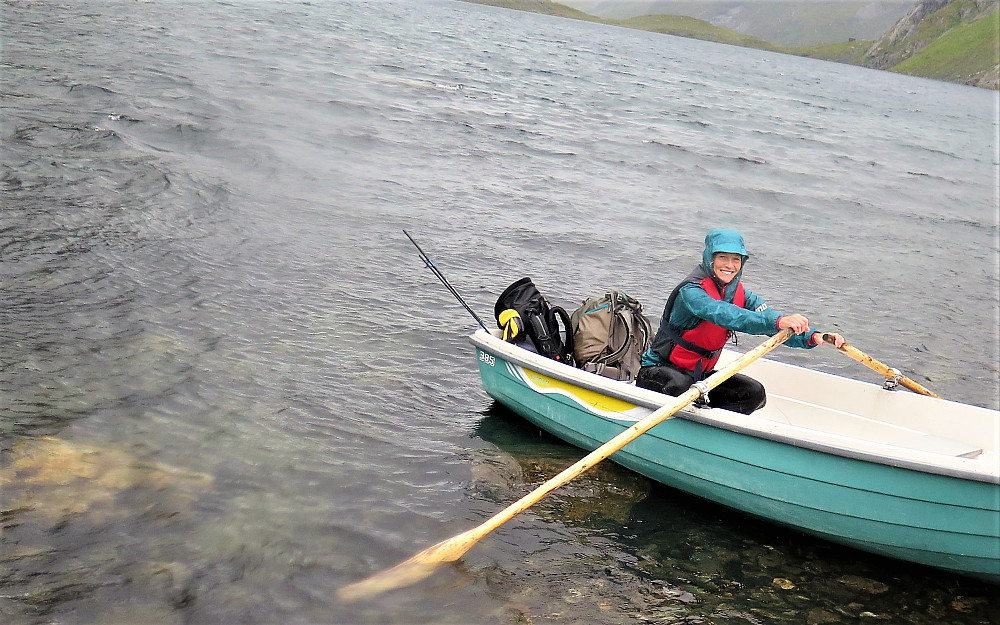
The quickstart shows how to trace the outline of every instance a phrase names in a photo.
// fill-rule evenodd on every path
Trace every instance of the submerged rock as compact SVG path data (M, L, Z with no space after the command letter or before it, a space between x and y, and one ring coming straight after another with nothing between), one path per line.
M837 581L852 589L865 592L874 595L878 595L886 592L890 589L885 583L855 575L843 575Z
M6 548L0 552L0 579L7 590L0 598L0 622L8 612L43 616L58 607L70 606L83 622L116 623L183 623L181 610L196 599L195 571L176 557L194 515L196 501L208 492L214 482L209 475L139 458L125 449L72 442L53 438L37 438L16 443L0 473L0 515Z
M55 438L46 437L21 441L13 447L11 463L0 471L0 491L4 492L0 505L0 512L7 514L30 511L51 521L60 522L72 517L85 516L92 522L105 521L135 513L135 500L123 505L116 505L117 498L125 493L141 497L144 492L156 494L150 501L142 503L147 509L153 505L169 507L174 512L184 509L212 484L212 478L206 474L141 460L125 450L79 444Z

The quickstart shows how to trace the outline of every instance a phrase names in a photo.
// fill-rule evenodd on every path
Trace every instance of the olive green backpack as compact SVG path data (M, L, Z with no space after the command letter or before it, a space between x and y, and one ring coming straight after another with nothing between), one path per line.
M650 322L642 313L642 305L635 299L620 290L611 290L602 297L588 299L570 316L573 333L574 356L577 367L617 380L634 381L639 371L642 355L652 342L652 330Z

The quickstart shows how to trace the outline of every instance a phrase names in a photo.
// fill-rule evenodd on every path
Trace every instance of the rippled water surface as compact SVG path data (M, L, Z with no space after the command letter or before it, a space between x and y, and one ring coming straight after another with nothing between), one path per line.
M482 541L459 562L417 586L351 605L336 602L335 590L480 522L580 456L493 404L481 389L468 336L476 324L427 270L401 231L406 227L483 318L507 283L529 274L550 299L567 307L614 285L628 289L656 315L671 287L697 263L705 230L721 225L743 230L753 255L744 280L779 310L804 314L951 399L998 408L998 93L798 58L449 1L319 2L74 2L5 0L0 4L2 183L0 214L0 623L24 624L571 623L979 623L1000 621L995 589L973 581L833 547L692 499L612 465L600 467ZM867 371L834 350L779 351L778 358L874 382Z

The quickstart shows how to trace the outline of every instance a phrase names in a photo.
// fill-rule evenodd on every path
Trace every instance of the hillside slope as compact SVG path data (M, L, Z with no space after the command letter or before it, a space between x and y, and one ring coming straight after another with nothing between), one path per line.
M463 0L469 2L531 12L568 17L589 21L604 22L601 18L595 16L559 3L552 2L548 0Z
M800 0L769 0L765 2L740 0L562 0L564 4L604 19L624 19L645 15L680 15L692 17L782 46L806 46L842 42L852 39L876 39L892 27L915 4L915 0L818 0L807 2Z
M896 24L877 40L857 40L807 47L785 47L701 20L678 16L650 15L624 19L602 18L565 5L545 0L464 0L478 3L536 12L725 43L853 64L992 89L1000 89L1000 0L918 0ZM652 5L664 0L646 0Z
M733 45L778 51L782 51L779 47L761 39L712 24L706 21L686 16L670 15L646 15L620 20L604 20L604 21L625 27L678 36L700 39Z
M892 71L946 80L960 79L967 84L996 89L1000 86L1000 64L996 63L997 51L996 39L1000 28L1000 10L994 10L991 14L971 23L963 23L934 39L922 50L892 67Z
M686 16L670 15L647 15L622 19L601 18L559 3L543 0L462 0L467 2L572 18L635 29L740 46L785 52L785 49L758 38L715 25L706 21Z
M872 44L865 52L863 65L871 67L997 89L997 71L1000 66L1000 0L921 0L890 30Z

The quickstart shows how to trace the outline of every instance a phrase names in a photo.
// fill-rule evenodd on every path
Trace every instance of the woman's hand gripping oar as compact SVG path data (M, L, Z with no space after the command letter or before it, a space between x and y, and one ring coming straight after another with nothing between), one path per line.
M353 601L371 597L379 593L412 584L429 576L441 565L458 559L485 536L556 489L613 454L656 425L666 420L726 380L788 339L793 334L789 328L780 332L665 405L631 426L508 507L478 526L428 548L396 566L378 573L366 579L343 587L336 592L341 601Z
M854 347L845 343L838 348L849 356L887 378L887 381L897 382L907 388L915 392L932 397L940 398L940 396L924 387L911 379L904 376L897 370L875 359ZM833 344L832 338L828 335L824 333L823 338L826 342Z

